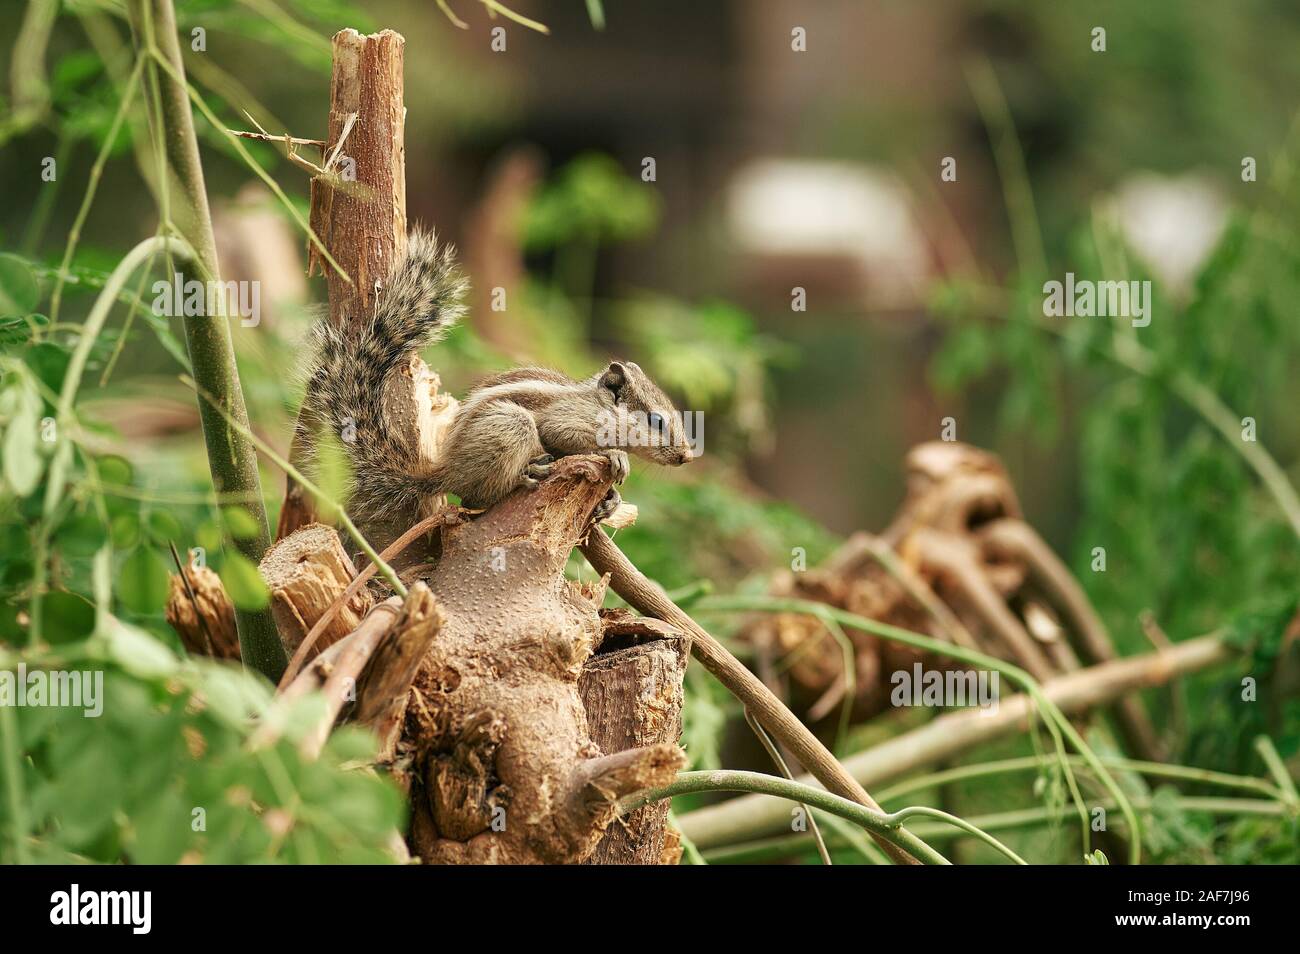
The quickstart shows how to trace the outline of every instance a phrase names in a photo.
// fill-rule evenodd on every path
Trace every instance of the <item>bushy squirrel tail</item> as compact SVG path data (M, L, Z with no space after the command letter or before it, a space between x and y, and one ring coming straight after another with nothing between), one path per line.
M313 451L318 429L327 428L339 438L353 468L354 488L347 509L356 518L409 510L415 498L426 491L427 479L414 475L421 462L416 459L414 435L396 433L383 414L383 389L390 374L414 352L441 339L464 314L463 298L469 284L456 265L454 248L448 244L439 245L434 234L416 228L409 234L406 255L392 267L388 280L381 285L373 318L362 326L337 327L327 318L318 323L313 333L315 347L308 377L302 424L312 432L307 439Z

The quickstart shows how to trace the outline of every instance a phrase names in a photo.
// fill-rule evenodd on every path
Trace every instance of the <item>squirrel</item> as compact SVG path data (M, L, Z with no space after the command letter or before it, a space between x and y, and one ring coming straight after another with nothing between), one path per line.
M460 405L437 460L431 465L419 458L415 435L401 432L383 413L382 392L389 374L413 352L440 340L465 313L461 300L469 285L455 265L453 247L439 244L431 232L412 230L405 256L396 262L380 291L373 318L358 328L338 328L326 318L317 324L302 417L345 435L342 445L353 469L353 483L346 510L359 523L404 521L403 529L428 512L431 498L453 492L468 509L487 509L520 487L535 489L560 456L597 453L608 457L616 484L629 473L629 454L672 467L693 459L682 419L667 396L636 363L612 360L603 370L579 382L548 368L526 367L497 374L478 384ZM612 489L593 516L597 521L611 514L622 498Z

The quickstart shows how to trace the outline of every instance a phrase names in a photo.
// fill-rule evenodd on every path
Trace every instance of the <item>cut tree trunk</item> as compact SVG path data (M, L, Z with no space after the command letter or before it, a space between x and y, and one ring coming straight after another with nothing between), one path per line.
M674 743L680 738L684 675L690 652L690 639L667 625L621 612L606 611L604 639L597 654L588 661L579 680L579 691L593 739L606 754L641 746ZM675 862L678 850L674 841L665 857L666 822L670 804L665 800L642 807L618 820L606 832L587 864L659 864L666 860Z
M520 490L479 517L442 528L440 558L427 580L443 620L414 681L394 768L411 793L411 851L427 863L576 863L589 858L615 814L619 796L671 780L685 759L671 740L605 754L593 739L578 691L579 677L604 631L599 611L605 582L575 583L563 573L572 548L592 530L591 515L613 483L604 457L567 457L536 490Z
M340 543L337 532L325 524L309 524L269 548L259 567L270 591L271 607L286 652L291 658L301 642L356 575L356 570ZM315 642L311 650L312 656L342 639L358 627L374 602L368 590L362 588L341 609Z

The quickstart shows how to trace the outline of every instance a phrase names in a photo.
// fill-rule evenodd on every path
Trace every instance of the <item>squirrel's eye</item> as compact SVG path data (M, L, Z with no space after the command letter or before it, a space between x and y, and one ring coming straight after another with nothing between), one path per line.
M664 419L657 413L651 412L648 417L648 426L653 431L662 433L664 430Z

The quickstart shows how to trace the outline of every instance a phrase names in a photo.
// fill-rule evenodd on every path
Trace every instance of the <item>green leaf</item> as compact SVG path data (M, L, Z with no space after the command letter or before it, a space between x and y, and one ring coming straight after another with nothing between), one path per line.
M247 558L237 551L229 549L225 556L220 573L221 579L232 602L237 608L248 611L260 610L268 604L269 594L267 587L256 566Z
M222 547L222 535L220 527L213 521L205 520L195 528L195 539L198 545L207 551L217 552Z
M22 316L31 313L35 308L39 299L39 287L35 277L25 261L14 255L5 254L0 256L0 317Z
M111 615L106 630L102 635L108 656L130 672L142 678L165 678L174 674L180 662L174 653L148 633Z
M136 546L141 538L141 529L138 515L134 512L130 511L116 515L112 520L110 530L111 537L114 547L120 550L128 550Z
M244 508L233 506L223 507L223 514L227 528L232 536L236 539L254 539L260 534L260 528L255 520Z
M169 576L167 564L153 548L139 547L131 553L121 567L116 590L118 598L129 609L142 614L158 614L162 612L169 591Z
M63 591L55 591L45 595L42 602L44 618L44 634L52 644L75 642L88 637L94 629L96 616L94 606L85 599L75 594Z
M148 533L153 540L160 543L174 542L182 538L183 530L179 520L170 512L163 510L152 510L147 517Z
M42 404L33 383L24 376L14 376L18 383L8 389L14 402L14 413L5 430L3 441L3 476L10 489L19 497L26 497L36 489L44 468L45 458L39 451L38 433Z
M66 556L81 557L88 557L96 553L105 542L107 535L103 524L97 514L89 510L74 512L60 524L55 536L56 545Z
M65 347L49 341L43 341L28 348L24 357L25 362L50 391L59 393L70 361L70 353Z
M114 455L107 455L96 459L96 464L101 482L112 485L127 486L131 485L133 472L132 466L125 458Z
M31 338L34 329L43 329L48 326L49 320L47 316L40 314L29 314L0 319L0 344L14 346L27 342Z

